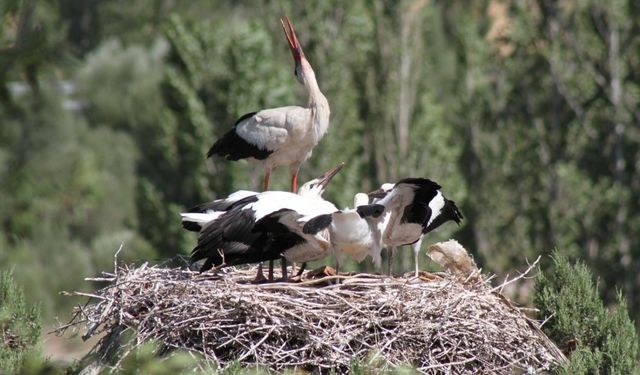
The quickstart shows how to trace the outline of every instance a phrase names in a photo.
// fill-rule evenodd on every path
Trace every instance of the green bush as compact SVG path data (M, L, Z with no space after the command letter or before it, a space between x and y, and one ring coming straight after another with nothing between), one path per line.
M556 251L553 257L554 268L546 274L540 273L536 280L534 303L539 310L539 318L552 317L543 328L546 334L560 346L565 352L569 352L569 360L558 372L564 374L629 374L638 373L638 336L633 322L629 317L625 300L621 292L618 292L617 307L610 309L605 307L599 294L597 282L593 282L591 273L587 266L579 262L572 266L567 258L561 255Z
M0 368L4 373L12 374L16 373L21 369L26 355L34 345L40 334L40 318L38 309L34 307L30 308L26 307L23 290L15 283L11 272L5 271L1 271L0 276Z
M124 375L129 374L153 374L158 375L167 374L189 374L200 373L197 369L198 362L196 358L183 351L178 351L170 354L163 358L158 356L158 344L150 342L139 348L132 353L123 361L121 370L118 372Z

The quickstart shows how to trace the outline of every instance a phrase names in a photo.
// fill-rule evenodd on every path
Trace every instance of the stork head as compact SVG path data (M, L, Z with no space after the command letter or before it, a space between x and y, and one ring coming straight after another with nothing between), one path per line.
M440 205L440 210L433 213L427 226L423 228L423 233L427 233L435 229L447 221L455 221L459 226L463 216L456 205L455 202L444 197L440 191L428 204L432 208L432 202L440 200L439 207Z
M316 198L321 197L326 187L335 175L343 168L345 163L343 162L316 178L307 182L300 187L297 194L303 197Z
M295 68L294 73L297 79L301 84L305 84L308 75L313 74L313 71L305 56L301 46L298 40L293 26L289 18L285 16L285 18L280 20L295 63Z
M394 188L395 184L391 183L383 183L380 188L369 193L368 194L369 198L372 199L381 199L383 198Z
M359 192L354 197L354 208L359 207L357 206L368 205L369 203L369 197L367 194Z

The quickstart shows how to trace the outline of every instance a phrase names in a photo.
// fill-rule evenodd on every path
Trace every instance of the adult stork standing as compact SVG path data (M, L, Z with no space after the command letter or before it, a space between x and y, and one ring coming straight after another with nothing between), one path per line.
M345 163L341 163L321 176L304 184L298 194L280 191L268 191L260 193L244 192L237 192L226 198L198 206L186 213L182 213L183 226L187 229L200 231L197 245L192 252L191 263L206 259L200 272L216 267L274 260L283 257L292 261L305 261L305 257L290 255L300 250L294 249L288 253L284 251L310 240L296 234L289 235L287 230L282 230L281 218L290 222L292 216L283 214L289 211L294 211L296 215L305 216L311 218L338 210L334 205L321 197L327 185ZM323 255L312 249L314 255L306 257L311 259ZM327 244L320 252L328 250ZM312 247L318 242L310 242ZM283 265L283 276L286 269Z
M301 164L310 157L314 148L327 131L330 115L329 103L319 88L313 69L304 54L292 24L288 17L281 21L295 64L294 76L307 90L309 97L306 107L290 106L267 109L246 114L239 118L232 129L215 142L208 152L207 157L218 155L230 160L253 158L264 162L264 173L263 190L268 190L270 175L273 168L280 166L288 166L291 174L291 192L297 192L297 177Z
M383 185L382 189L369 194L370 197L378 198L375 203L385 206L384 219L385 224L382 235L382 243L388 247L392 247L413 244L416 278L419 272L419 265L418 258L422 237L447 221L455 221L458 225L463 218L454 201L447 199L441 192L441 186L432 180L421 178L407 178L397 182L390 190L388 184Z

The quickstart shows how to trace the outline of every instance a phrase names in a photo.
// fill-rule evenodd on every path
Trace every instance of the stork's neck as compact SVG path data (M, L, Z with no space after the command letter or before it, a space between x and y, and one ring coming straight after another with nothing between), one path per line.
M315 78L315 75L311 69L311 74L308 75L305 84L307 90L309 94L308 107L311 111L311 119L314 132L313 140L315 145L323 137L327 130L329 122L330 112L329 102L321 91Z
M311 108L318 108L325 109L329 112L329 105L327 100L323 93L321 92L317 82L314 75L310 75L309 79L307 80L305 85L307 90L309 94L308 107Z

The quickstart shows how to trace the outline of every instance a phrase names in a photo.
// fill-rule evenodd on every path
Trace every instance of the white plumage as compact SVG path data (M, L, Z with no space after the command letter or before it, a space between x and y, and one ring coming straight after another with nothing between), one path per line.
M359 262L365 259L367 255L371 256L377 268L379 268L381 261L380 254L382 246L381 241L380 230L378 224L381 220L382 209L377 214L372 214L364 215L358 208L369 204L367 194L359 193L354 196L354 209L348 209L333 213L330 229L331 242L334 249L337 264L336 268L338 268L340 263L342 254L348 255Z
M192 261L207 259L201 270L224 264L241 264L276 259L282 256L291 261L303 261L319 259L329 253L330 245L327 235L320 233L303 233L306 222L314 217L332 213L338 210L334 204L321 198L328 183L345 164L341 163L321 176L306 183L301 188L299 194L280 191L269 191L258 193L247 191L235 192L226 198L203 204L186 213L182 213L183 226L188 229L200 231L198 244L192 253ZM283 228L291 228L290 233L283 233Z
M304 197L290 192L276 191L267 191L257 195L258 200L245 206L243 209L251 209L255 211L254 218L259 220L269 214L282 209L288 209L296 212L304 217L308 216L312 217L336 211L338 210L334 204L319 197Z
M236 191L225 198L219 199L193 207L189 211L181 214L183 223L196 224L199 230L205 224L216 219L229 210L240 204L238 208L255 210L255 219L258 220L270 213L282 209L292 209L304 215L316 216L336 207L331 203L321 198L326 187L334 176L344 167L344 163L340 163L322 175L303 184L297 194L280 191L266 191L261 193L245 190Z
M378 192L370 193L375 197L370 205L367 194L358 193L354 196L354 209L338 210L334 204L323 199L322 195L328 183L344 164L340 164L323 175L302 185L298 194L280 191L268 191L260 193L248 191L238 191L225 198L201 205L190 212L182 214L184 228L200 230L198 244L192 254L192 260L208 259L202 269L225 264L241 264L281 258L294 262L305 262L323 258L333 251L336 258L336 269L339 269L342 255L346 254L359 262L371 255L376 267L380 269L380 253L383 246L390 247L413 244L417 270L417 262L422 236L449 220L459 223L462 217L454 202L445 198L438 184L428 179L416 178L404 179L393 185L387 184Z

